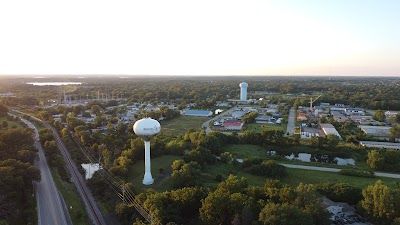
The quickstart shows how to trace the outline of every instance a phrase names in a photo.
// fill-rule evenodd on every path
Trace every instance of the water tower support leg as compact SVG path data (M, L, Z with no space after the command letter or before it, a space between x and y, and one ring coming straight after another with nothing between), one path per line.
M144 141L145 147L145 172L143 180L143 184L145 185L149 185L153 184L154 181L152 177L151 171L151 167L150 150L150 142L148 141Z

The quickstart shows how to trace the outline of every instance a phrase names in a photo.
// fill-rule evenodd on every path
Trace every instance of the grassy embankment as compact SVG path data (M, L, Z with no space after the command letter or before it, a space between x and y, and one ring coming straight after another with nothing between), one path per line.
M161 128L161 133L168 136L178 136L183 134L189 130L192 129L201 129L201 125L210 118L205 117L185 116L179 116L179 117L166 121L162 121L161 124L162 130Z

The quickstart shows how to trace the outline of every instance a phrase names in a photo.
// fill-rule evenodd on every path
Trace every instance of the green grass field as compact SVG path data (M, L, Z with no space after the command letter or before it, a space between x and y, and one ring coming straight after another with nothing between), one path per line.
M265 129L268 130L280 130L285 132L286 130L286 123L281 123L280 125L274 124L262 124L252 123L250 124L246 124L244 131L251 131L259 133L261 133L261 131Z
M240 158L265 158L266 156L266 152L265 148L262 147L257 145L228 145L223 148L223 152L229 152L233 153L235 157Z
M191 116L179 116L179 117L166 121L162 121L161 124L161 133L168 136L177 136L183 134L189 130L192 129L201 129L201 125L206 121L208 120L208 118Z
M90 224L84 207L76 190L74 185L71 183L62 180L57 170L57 169L52 168L52 172L53 178L59 191L61 192L62 197L63 197L68 208L71 219L74 225L86 225Z
M168 183L168 179L165 179L165 177L160 177L159 169L161 168L165 170L164 174L171 174L171 165L174 160L181 159L181 156L168 155L164 155L159 157L153 158L151 159L152 175L155 183L150 187L159 191L167 190L170 186ZM133 183L134 186L137 191L141 191L149 187L142 184L142 181L144 173L144 160L136 161L129 169L128 180Z
M346 176L331 172L313 171L308 170L296 169L287 168L288 176L281 179L282 182L287 184L296 185L300 183L312 184L316 184L328 182L342 182L347 183L353 186L362 188L377 181L377 180L381 180L390 186L396 186L400 181L399 179L383 178L370 178L358 177ZM231 164L217 163L216 164L207 166L204 173L200 179L203 184L210 187L214 186L219 183L215 179L217 175L221 175L225 179L229 174L233 174L240 177L245 177L248 181L250 185L262 186L268 178L253 175L243 171Z

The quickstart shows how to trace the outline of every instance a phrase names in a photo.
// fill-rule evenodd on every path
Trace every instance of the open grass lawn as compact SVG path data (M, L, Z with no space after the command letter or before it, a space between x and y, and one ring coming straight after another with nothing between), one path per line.
M268 130L280 130L286 132L286 123L276 124L262 124L252 123L250 124L246 124L245 127L244 131L252 131L256 132L261 133L261 131L265 129Z
M326 182L331 182L333 183L342 182L351 184L353 186L362 188L370 184L374 183L378 180L382 180L386 184L393 187L399 183L400 179L385 178L381 177L377 178L367 178L361 177L347 176L341 175L337 173L317 171L312 171L299 169L295 169L287 168L288 173L288 177L281 179L285 183L291 184L306 183L314 184Z
M295 169L287 168L288 176L281 179L282 182L287 184L296 185L300 183L313 184L317 184L327 182L342 182L347 183L353 186L362 188L377 181L377 180L381 180L385 183L390 186L395 186L400 181L399 179L383 178L371 178L357 177L347 176L341 175L337 173L317 171L312 171L299 169ZM221 175L225 179L229 174L233 174L240 177L246 177L250 185L262 186L268 178L253 175L243 171L231 164L226 164L218 162L218 163L206 167L206 172L203 173L200 179L202 184L206 186L212 187L219 183L216 179L216 175Z
M168 155L164 155L151 159L152 175L154 180L155 180L154 184L149 187L161 191L168 190L170 186L167 178L171 172L171 165L174 160L181 159L181 156ZM128 177L129 181L133 182L136 191L142 191L148 187L142 184L142 181L144 173L144 160L139 160L134 165L129 168L129 173ZM160 176L159 170L160 168L164 169L164 176Z
M19 128L23 126L19 123L20 122L10 120L6 117L0 117L0 129L4 129L2 125L3 122L6 121L8 125L7 128Z
M52 168L52 172L53 178L59 191L60 191L62 196L65 201L67 208L68 208L71 219L74 225L85 225L90 224L88 218L86 214L85 207L83 207L83 203L82 203L78 194L73 184L62 180L57 170L57 169Z
M228 145L223 148L223 152L229 152L233 153L235 157L240 158L265 158L266 156L266 149L260 146L256 145Z
M161 124L161 133L168 136L178 136L185 133L186 132L191 129L201 129L202 124L209 119L204 117L186 116L179 116L179 117L166 121L162 121Z
M244 144L236 144L232 145L228 145L224 147L223 147L222 151L225 152L229 152L234 153L234 155L238 158L266 158L267 156L267 150L275 150L273 151L286 150L292 152L303 152L307 153L311 152L315 152L316 150L311 148L307 146L289 146L291 147L275 146L271 145L271 146L264 147L256 145Z

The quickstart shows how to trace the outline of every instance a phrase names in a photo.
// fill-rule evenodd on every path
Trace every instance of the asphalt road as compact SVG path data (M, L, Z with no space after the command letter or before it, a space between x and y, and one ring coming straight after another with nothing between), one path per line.
M84 203L87 212L90 219L94 225L106 225L104 218L98 206L83 177L80 173L76 165L72 159L69 152L55 129L46 123L44 122L45 127L52 130L54 138L61 153L66 163L66 167L68 171L71 176L72 181L75 185L80 196Z
M297 169L312 170L317 171L332 172L336 172L336 173L340 172L341 169L336 168L322 167L310 166L291 164L286 164L282 163L281 165L285 166L285 167ZM389 178L400 179L400 174L396 174L380 172L375 172L375 176L380 177L385 177Z
M41 175L41 181L34 183L36 194L38 217L38 225L72 225L70 218L69 213L64 204L58 191L49 168L45 157L44 152L39 140L39 136L37 128L30 122L26 120L21 118L22 121L29 127L34 130L34 138L35 142L34 145L38 150L38 157L35 161L35 165L37 166L40 171Z
M295 124L296 116L296 109L293 107L292 107L289 112L287 128L287 132L289 135L293 135L294 133Z
M14 109L15 112L28 116L37 121L43 124L44 126L52 131L55 140L58 148L65 162L66 168L71 177L71 179L75 186L81 198L81 199L85 206L86 211L93 225L106 225L104 218L96 202L85 181L83 177L80 173L76 165L72 159L68 150L64 144L62 140L55 129L47 123L43 121L38 118L19 111ZM49 223L45 225L57 225L59 224L64 225L61 223Z

